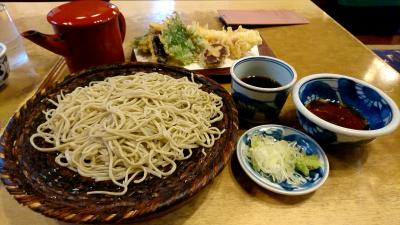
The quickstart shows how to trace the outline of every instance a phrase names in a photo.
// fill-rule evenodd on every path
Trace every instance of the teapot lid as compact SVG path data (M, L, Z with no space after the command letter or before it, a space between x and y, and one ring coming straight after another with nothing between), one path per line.
M112 19L119 14L118 8L114 5L110 3L102 1L74 1L59 6L53 9L48 13L47 18L48 22L54 25L75 26L86 26L106 22Z

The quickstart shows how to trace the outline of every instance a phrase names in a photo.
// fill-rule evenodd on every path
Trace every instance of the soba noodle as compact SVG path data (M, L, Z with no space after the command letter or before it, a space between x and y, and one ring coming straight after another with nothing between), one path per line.
M44 112L46 121L37 127L37 132L31 136L30 141L34 148L43 152L59 152L55 159L58 164L77 172L82 176L92 178L96 181L103 181L110 180L116 185L122 187L123 191L104 191L100 190L87 192L91 194L123 195L127 192L129 183L141 183L150 174L160 178L171 175L175 171L177 166L176 161L188 159L192 154L193 149L211 148L224 131L211 125L224 117L221 108L223 103L220 97L212 93L208 93L200 89L201 85L186 78L177 79L157 73L144 73L140 72L133 75L111 77L101 81L91 82L87 87L78 87L72 93L58 95L56 101L50 101L57 107ZM36 144L41 137L53 147L41 147Z

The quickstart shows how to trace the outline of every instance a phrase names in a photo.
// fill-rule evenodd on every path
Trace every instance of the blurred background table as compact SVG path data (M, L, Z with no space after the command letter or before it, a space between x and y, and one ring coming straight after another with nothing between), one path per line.
M250 224L254 225L269 224L333 224L337 225L398 224L400 220L400 144L400 131L378 139L364 146L349 148L338 147L326 149L331 167L331 173L325 184L314 193L304 196L288 197L265 191L247 178L234 157L218 177L192 199L163 215L142 224ZM286 61L296 69L300 78L310 74L326 72L344 74L370 82L380 88L400 105L400 78L398 73L385 63L370 50L310 1L304 0L271 0L267 1L118 1L114 2L125 16L127 24L127 33L124 45L127 60L130 56L132 39L145 33L150 22L159 22L176 10L185 22L198 21L202 25L208 24L213 29L221 26L216 9L286 9L295 11L309 20L309 24L301 25L261 27L257 28L277 57ZM29 60L11 72L7 86L0 89L0 128L3 129L10 117L37 89L46 76L59 61L60 57L26 40L22 40ZM45 3L5 3L19 31L33 29L52 34L51 26L46 21L47 12L62 3L56 2ZM42 224L65 224L38 214L18 204L1 185L0 190L0 225ZM296 122L293 101L289 98L280 117L283 123L295 126ZM58 69L62 75L67 73L65 68ZM228 89L230 84L222 84Z

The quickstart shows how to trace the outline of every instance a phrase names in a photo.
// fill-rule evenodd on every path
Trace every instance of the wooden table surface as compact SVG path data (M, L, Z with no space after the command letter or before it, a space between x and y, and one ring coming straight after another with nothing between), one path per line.
M400 224L400 131L381 137L366 145L352 148L337 148L326 149L330 164L330 174L325 184L314 193L303 196L283 196L264 190L247 178L234 157L221 173L204 189L193 198L163 216L138 224L174 224L178 225L217 224L244 224L255 225L270 224L311 225L315 224L356 225L378 224L383 225ZM261 34L278 58L288 62L295 68L300 78L312 74L324 72L344 74L362 79L379 87L399 104L400 100L400 78L398 73L386 64L365 46L311 2L306 0L271 0L267 1L122 1L114 2L126 17L127 27L127 34L124 46L128 60L133 37L144 34L149 23L160 21L175 11L180 13L185 22L198 21L213 28L222 26L217 17L216 9L287 9L295 11L309 20L310 24L258 28ZM35 92L48 72L60 60L58 56L26 40L22 40L30 61L11 72L7 86L0 89L0 127L4 128L8 120L24 101ZM47 12L61 3L5 3L20 32L31 29L52 33L51 27L46 20ZM43 216L17 203L0 184L0 225L22 225L67 224ZM294 105L290 97L284 107L281 117L284 123L295 125ZM228 89L230 84L222 84Z

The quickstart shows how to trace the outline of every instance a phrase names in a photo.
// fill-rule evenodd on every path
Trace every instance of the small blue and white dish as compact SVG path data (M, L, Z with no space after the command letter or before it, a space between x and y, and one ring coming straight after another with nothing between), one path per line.
M293 128L279 125L269 124L267 125L261 125L248 130L239 138L236 149L237 156L239 163L247 175L256 183L262 187L273 192L286 195L302 195L313 192L321 186L327 179L329 172L329 162L326 155L320 146L309 136ZM296 171L297 175L302 176L306 179L305 183L298 185L291 185L286 182L277 183L273 181L271 177L266 174L259 172L254 169L250 158L245 154L251 146L251 139L254 135L269 136L278 141L283 140L289 142L296 142L296 145L307 155L317 155L320 161L322 166L317 169L311 171L307 177Z
M231 90L234 101L238 110L238 115L241 120L249 123L262 124L276 120L282 108L286 101L287 97L297 78L297 74L293 67L281 60L276 58L265 56L248 56L238 60L230 67L231 78ZM267 78L277 82L280 86L279 87L269 88L251 85L243 81L243 79L249 76Z
M304 130L312 137L320 143L327 144L358 144L367 143L379 136L387 134L393 131L398 127L400 120L399 110L393 100L382 91L375 87L361 80L342 75L323 73L325 74L317 74L308 76L298 81L293 89L292 97L297 110L297 116L300 123ZM309 111L305 106L311 102L320 99L338 102L353 109L365 119L368 125L368 129L364 130L352 129L336 125L321 118Z

